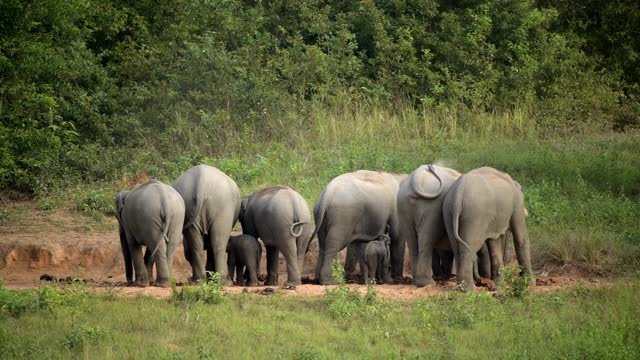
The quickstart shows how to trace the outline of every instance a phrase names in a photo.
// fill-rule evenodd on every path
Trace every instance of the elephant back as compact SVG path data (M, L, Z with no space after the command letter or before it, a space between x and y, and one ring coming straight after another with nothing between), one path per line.
M198 165L186 171L173 183L172 187L180 194L184 201L185 209L185 214L184 229L194 226L202 233L206 233L215 219L219 212L227 211L231 211L235 212L234 221L237 220L240 208L240 192L236 183L228 176L216 168L206 165Z

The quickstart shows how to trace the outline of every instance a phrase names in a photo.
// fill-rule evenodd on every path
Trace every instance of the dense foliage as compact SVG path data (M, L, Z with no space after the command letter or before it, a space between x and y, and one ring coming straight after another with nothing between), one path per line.
M291 135L292 127L311 128L307 114L323 107L332 109L353 106L383 106L391 114L398 107L448 114L461 108L479 113L525 110L542 130L572 133L577 131L637 127L640 112L638 39L640 6L637 2L498 0L366 0L358 1L308 0L301 1L179 0L174 1L72 0L28 1L8 0L0 2L0 189L45 192L60 179L89 180L116 179L129 169L123 164L137 152L141 163L159 163L158 159L220 155L243 138L248 142L280 141ZM283 125L283 116L295 113L300 122Z

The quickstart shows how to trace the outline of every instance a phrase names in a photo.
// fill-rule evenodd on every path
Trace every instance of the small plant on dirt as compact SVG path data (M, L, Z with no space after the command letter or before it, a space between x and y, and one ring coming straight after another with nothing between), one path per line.
M5 316L18 318L24 314L32 311L38 308L36 299L27 291L12 291L2 288L0 291L0 318Z
M216 272L207 272L207 279L201 282L195 287L182 287L179 291L174 281L171 282L172 294L171 301L175 303L195 303L216 304L221 303L224 299L224 287L222 283L220 274Z
M375 288L375 283L371 283L367 284L367 292L363 297L358 290L348 286L344 277L344 271L340 262L337 258L332 265L332 275L338 286L332 289L326 289L325 298L328 304L329 310L333 315L339 318L346 317L361 313L369 314L378 312L379 302Z
M501 298L522 298L529 294L529 286L535 282L533 275L526 275L522 274L522 268L513 264L512 266L502 266L499 271L500 276L497 283L497 295Z
M78 349L82 349L88 344L96 342L105 337L105 332L101 328L87 325L77 326L79 325L73 327L69 333L65 335L63 342L65 347L70 350Z
M114 202L115 195L112 190L104 189L100 189L96 190L93 190L87 193L81 194L76 203L77 210L92 215L94 218L101 214L112 214L115 210L115 200Z

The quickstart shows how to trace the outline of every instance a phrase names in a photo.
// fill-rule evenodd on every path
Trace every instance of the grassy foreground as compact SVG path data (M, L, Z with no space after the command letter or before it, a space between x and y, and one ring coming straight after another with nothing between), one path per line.
M263 296L246 294L229 296L214 304L181 300L158 300L146 297L122 298L112 294L92 295L82 289L60 290L49 288L16 292L0 289L0 352L3 358L142 358L165 359L276 358L301 359L370 358L398 359L403 358L569 358L582 359L639 358L640 352L640 308L636 305L640 294L640 282L636 279L618 283L610 287L590 288L580 287L515 299L499 299L484 293L461 294L456 292L406 303L383 301L374 297L363 310L349 315L331 310L329 298L292 298L281 295Z

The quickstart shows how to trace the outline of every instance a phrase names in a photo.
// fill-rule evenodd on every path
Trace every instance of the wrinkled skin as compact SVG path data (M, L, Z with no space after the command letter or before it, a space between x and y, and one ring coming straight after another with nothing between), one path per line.
M363 170L353 172L341 175L333 179L323 190L314 206L314 215L316 227L313 235L317 233L319 244L319 255L316 271L316 278L320 284L334 284L331 268L334 260L339 252L354 241L368 242L377 238L379 234L384 234L388 226L391 239L390 252L393 276L401 279L404 254L404 244L398 236L398 221L396 207L396 196L400 181L407 175L399 175Z
M381 235L374 240L367 242L353 241L348 247L360 266L360 270L365 284L369 284L372 279L378 284L386 283L388 284L392 282L389 269L390 265L390 237L387 235Z
M119 193L116 199L116 216L119 222L119 227L122 251L125 262L127 281L132 282L133 270L135 270L135 285L142 286L148 286L154 262L156 266L157 277L154 286L168 287L172 269L173 259L177 247L182 237L182 229L185 213L185 208L183 199L173 188L156 180L150 180L146 183L137 186L130 191ZM147 252L143 258L142 246L146 246Z
M449 237L457 262L457 280L462 289L473 290L473 264L477 253L486 242L488 248L491 264L492 278L497 278L503 257L501 253L500 238L510 229L512 233L516 255L518 262L526 274L532 274L529 240L525 222L526 212L524 205L524 195L519 184L508 175L493 168L483 167L472 171L463 175L453 184L445 198L443 209L443 215Z
M244 235L230 236L227 248L227 262L229 278L233 281L235 271L236 279L236 284L240 285L253 286L259 285L258 281L262 251L262 247L256 238L250 235L242 234Z
M238 219L241 199L239 190L235 182L225 174L216 168L206 165L198 165L184 172L172 185L184 199L186 210L183 229L184 239L183 243L185 256L192 268L192 281L199 281L205 279L206 271L218 272L229 285L225 256L228 240L232 229ZM205 264L205 250L207 254Z
M460 173L452 169L435 165L422 165L401 182L399 188L397 196L397 203L400 237L407 241L411 258L412 275L414 284L419 287L434 284L433 272L442 277L450 277L453 259L453 253L449 243L442 214L442 206L445 196L454 182L460 177ZM433 261L434 252L437 261Z
M304 256L308 248L312 233L311 216L308 204L304 198L294 190L285 186L273 186L258 190L242 201L240 219L244 233L261 239L266 247L267 255L267 280L264 285L276 285L278 281L278 260L280 251L286 259L287 269L287 285L293 286L301 284L301 272L304 261Z

